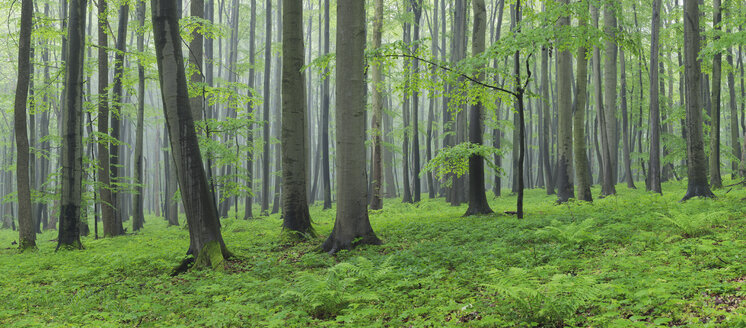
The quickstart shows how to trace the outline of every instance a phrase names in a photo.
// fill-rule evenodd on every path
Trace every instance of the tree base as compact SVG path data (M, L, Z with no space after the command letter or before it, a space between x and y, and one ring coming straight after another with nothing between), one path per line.
M322 245L321 250L331 255L333 255L342 250L349 250L361 245L381 245L382 241L371 231L371 232L365 235L352 238L338 238L333 232Z
M223 271L225 268L225 260L233 256L217 240L213 240L202 247L198 256L194 260L194 264L193 268L197 269L208 268L219 271Z
M22 253L28 251L35 251L39 249L37 247L34 240L27 240L21 239L18 248L19 252Z
M464 217L472 216L477 215L485 215L494 213L492 209L490 208L488 204L484 203L485 204L470 204L466 212L463 216Z
M706 198L717 198L715 196L707 185L702 186L689 186L686 195L679 201L684 202L690 199L695 197Z

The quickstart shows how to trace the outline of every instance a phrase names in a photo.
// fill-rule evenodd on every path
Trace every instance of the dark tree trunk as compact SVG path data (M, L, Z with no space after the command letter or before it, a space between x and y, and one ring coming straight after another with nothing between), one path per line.
M331 193L329 147L329 110L330 106L329 87L329 79L327 76L322 83L322 106L321 110L322 120L321 136L322 168L322 175L324 202L323 209L331 209L332 202ZM330 54L330 7L329 0L324 0L324 36L324 55ZM329 75L328 69L325 69L325 75Z
M99 44L98 53L98 91L99 95L98 104L98 131L100 135L109 135L109 108L108 102L109 80L109 60L107 51L108 45L108 28L107 1L103 0L99 2L98 11L98 40ZM104 236L114 236L119 235L114 210L115 204L115 200L112 193L109 148L109 142L99 140L98 145L99 166L98 175L102 217L103 229Z
M699 60L697 59L700 49L699 12L699 6L697 0L684 0L684 56L686 91L687 145L688 185L687 192L682 201L695 197L715 197L710 189L707 178L707 166L704 152L702 118L700 93L701 87L701 72Z
M60 166L61 166L60 191L61 198L57 249L82 249L79 230L81 218L82 180L83 167L82 158L82 135L83 87L84 79L83 75L84 57L86 0L71 0L69 9L67 43L67 52L65 56L66 67L63 100L61 108L62 142Z
M308 234L314 235L311 223L306 194L307 188L307 133L306 116L305 81L302 71L304 64L303 17L303 5L301 0L283 0L283 24L282 43L283 47L282 76L282 203L283 230L296 234L301 238Z
M636 189L632 175L631 162L629 131L627 104L627 86L625 53L623 48L620 52L621 88L620 90L621 94L622 133L623 145L623 157L626 182L629 189Z
M124 63L125 58L127 30L129 15L129 5L125 4L120 7L118 34L116 42L116 50L114 65L114 79L112 89L111 128L111 136L113 140L124 141L121 134L122 122L122 104L124 100L123 95ZM110 167L112 183L124 183L121 177L126 175L119 167L126 168L126 162L120 152L121 147L115 143L110 145L111 165ZM115 190L113 197L115 203L114 210L114 229L111 236L115 236L124 234L122 222L126 220L124 198L123 190Z
M413 61L413 70L412 74L416 76L413 90L412 91L412 158L413 202L417 203L421 201L420 162L419 129L419 101L420 95L419 88L419 59L415 58ZM418 53L420 37L420 24L422 13L422 0L410 0L414 14L413 37L414 44L413 49L414 54Z
M380 63L373 63L371 67L373 88L372 103L373 112L371 125L372 143L372 195L370 205L370 210L379 210L383 208L383 163L382 152L383 148L382 131L381 127L383 111L383 99L381 90L383 87L382 68ZM376 0L374 5L375 11L373 25L373 46L374 50L381 48L383 17L383 0Z
M410 153L409 149L410 143L410 109L411 105L410 88L412 88L412 84L411 59L407 58L404 64L404 97L402 105L403 132L402 149L402 162L403 184L403 195L402 202L407 203L412 203L413 201L410 178ZM403 23L403 42L410 48L411 36L411 23ZM407 5L407 12L411 11L411 6Z
M265 62L264 67L263 110L263 117L265 122L263 122L263 150L262 165L261 214L267 216L269 209L269 202L270 198L269 185L271 179L270 172L270 88L272 55L271 51L272 43L272 1L266 1L265 24L265 49L264 54Z
M144 163L143 152L144 124L145 86L145 71L142 62L138 59L138 104L136 134L134 161L134 176L135 190L133 206L133 231L137 231L143 227L144 221L144 213L143 202L144 198L143 179L143 167ZM137 1L136 11L138 20L137 45L138 52L142 53L144 50L144 31L140 31L144 28L145 14L145 5L144 1Z
M181 194L189 229L190 239L189 253L196 259L195 267L209 266L215 269L222 268L224 259L231 256L223 241L214 200L210 194L192 117L182 54L175 0L155 0L151 1L157 63L158 65L164 112L169 133L174 161L181 188Z
M33 18L33 0L22 1L20 29L18 44L18 62L17 81L14 104L14 127L16 140L17 154L16 168L18 208L19 240L18 247L20 251L36 248L36 229L32 215L31 192L31 182L29 162L30 151L27 125L26 108L29 90L29 83L32 78L30 57L31 53L31 37Z
M247 107L249 122L247 129L247 143L250 149L247 151L246 170L246 180L245 182L248 186L250 191L246 198L244 215L244 219L251 219L254 217L253 212L253 192L254 194L253 182L254 144L254 126L253 122L256 118L256 114L253 102L248 102ZM249 62L250 66L248 80L248 97L255 97L255 64L255 52L256 24L256 0L251 0L251 12L249 32Z
M721 98L722 64L722 55L719 51L714 54L712 70L711 111L710 149L709 166L711 186L716 189L722 188L722 180L720 170L720 135L721 119L720 115L721 111ZM721 4L721 0L713 0L713 14L714 38L713 42L718 42L721 28L720 25L722 17Z
M469 191L468 208L464 216L484 214L488 214L493 212L486 200L484 170L484 157L477 155L472 155L469 159ZM474 25L472 41L472 55L477 56L485 51L486 35L486 10L484 0L473 0ZM469 140L472 144L483 145L483 104L479 101L475 104L471 105L469 113ZM477 80L481 81L485 78L479 73Z
M323 250L332 254L344 249L349 249L361 244L380 244L381 242L374 233L369 220L367 209L367 189L365 171L366 162L365 149L365 94L364 67L366 37L365 2L345 0L337 4L337 68L336 72L337 100L336 106L337 154L337 214L333 230L322 246Z

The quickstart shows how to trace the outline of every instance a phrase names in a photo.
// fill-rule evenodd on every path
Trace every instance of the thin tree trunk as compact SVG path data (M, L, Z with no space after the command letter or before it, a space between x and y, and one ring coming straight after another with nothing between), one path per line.
M626 62L624 49L620 49L620 53L621 87L621 107L622 121L623 157L626 182L629 189L636 189L632 175L630 147L628 114L627 105L627 89L626 66Z
M144 198L143 179L143 167L144 163L143 154L144 122L145 88L145 71L142 62L138 59L138 104L136 133L135 152L135 172L134 176L135 190L135 199L133 203L133 231L137 231L143 227L144 221L144 215L143 202ZM143 0L137 1L136 9L138 21L137 46L138 52L142 53L144 50L144 31L139 30L144 29L145 13L145 4Z
M415 77L414 89L412 91L412 158L413 202L417 203L421 201L420 161L419 130L419 111L420 113L419 102L420 95L419 88L419 59L415 58L413 61L413 71L412 73ZM414 43L413 50L414 55L418 53L420 37L420 24L422 13L422 0L410 0L414 12L413 41Z
M16 169L18 206L19 240L18 247L20 251L36 248L36 234L34 220L32 216L31 191L31 182L29 162L30 150L27 127L26 106L29 90L29 83L32 78L30 57L31 53L31 36L33 20L33 0L22 1L20 29L18 44L18 62L17 81L14 104L14 125L17 153Z
M383 172L382 153L383 145L381 124L383 112L382 94L383 82L380 63L373 63L371 67L373 88L372 103L373 112L371 125L372 143L372 179L373 183L372 188L372 194L370 206L371 210L379 210L383 208L383 191L382 187L384 182ZM373 46L374 50L381 48L383 17L383 0L376 0L374 4L373 37Z
M111 136L113 140L126 142L121 136L122 120L123 87L124 71L124 64L126 48L126 40L129 15L129 5L125 3L120 7L118 32L114 65L114 79L112 88L111 127ZM127 175L120 170L120 166L125 167L127 162L124 161L120 151L121 147L114 142L110 147L111 164L110 168L111 174L111 183L124 183L122 176ZM116 236L124 234L122 223L125 219L125 207L123 193L121 189L115 192L112 197L115 203L114 212L115 224L111 236Z
M247 152L246 169L246 180L245 182L248 186L249 192L246 198L244 215L244 219L250 219L254 218L253 211L253 196L254 190L253 186L254 148L254 125L253 123L256 118L256 114L253 101L246 103L249 122L247 129L247 144L249 148ZM248 97L255 97L255 91L256 87L255 82L255 68L256 64L255 59L256 23L256 0L251 0L251 11L249 33L249 62L250 66L248 80Z
M606 35L604 67L604 90L605 112L604 119L606 123L607 137L608 146L610 157L609 156L612 184L618 182L618 147L619 143L618 122L616 115L617 85L617 44L616 40L617 30L617 24L615 4L611 3L604 3L604 32ZM613 194L617 193L614 189Z
M270 89L271 69L272 55L271 51L272 43L272 1L266 1L265 24L265 47L264 56L265 60L264 67L264 80L263 97L264 101L263 108L263 147L262 170L262 181L261 198L262 196L261 211L262 215L267 215L269 210L269 199L270 201L269 184L271 179L270 172Z
M330 99L329 94L330 90L329 85L329 77L326 77L322 84L322 123L321 133L322 171L322 175L324 202L323 209L331 209L332 202L331 195L331 190L329 148L329 117ZM324 56L330 53L330 10L330 0L324 0L324 36ZM329 76L329 72L325 67L325 76Z
M720 125L721 119L720 115L721 109L721 92L722 70L722 55L719 51L714 54L712 70L711 113L710 147L709 166L711 184L712 188L717 189L722 188L722 180L720 170ZM721 0L713 0L713 10L714 42L719 41L721 28L720 24L722 19Z

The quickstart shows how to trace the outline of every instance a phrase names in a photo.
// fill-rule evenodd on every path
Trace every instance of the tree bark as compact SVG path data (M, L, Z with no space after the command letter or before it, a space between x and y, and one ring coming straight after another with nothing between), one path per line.
M366 159L365 152L365 105L364 54L366 38L365 2L356 0L339 0L337 6L337 42L336 99L337 159L336 163L337 179L337 215L333 230L322 246L323 250L332 254L344 249L349 249L361 244L380 244L381 242L372 230L367 211L367 191L365 171Z
M608 133L606 118L606 112L604 105L601 66L601 56L598 47L594 46L593 64L595 87L595 98L597 106L598 131L601 137L600 147L601 153L601 171L602 197L614 194L616 193L612 171L612 164L610 144L608 139L612 137ZM599 14L599 9L592 5L591 8L591 13L594 24L594 27L598 28Z
M419 130L419 100L420 96L419 75L419 59L415 58L413 61L413 71L412 73L415 77L412 93L412 181L413 202L417 203L421 201L420 161ZM413 53L417 54L419 49L420 33L421 29L420 24L422 13L422 0L410 0L414 14L413 35Z
M720 123L721 101L722 61L722 55L719 51L714 54L713 62L712 75L711 106L711 122L710 145L709 167L711 183L712 188L718 189L722 187L722 180L720 170ZM713 42L717 42L720 37L722 14L720 0L713 0L713 15L714 37Z
M649 121L650 129L650 144L648 168L648 172L646 180L646 190L658 193L662 193L661 184L661 163L660 154L661 150L660 139L660 112L659 89L659 70L657 69L659 61L660 19L660 14L661 0L653 0L652 29L651 39L650 76L650 117Z
M116 50L114 64L114 77L112 89L111 125L112 129L111 134L112 139L116 142L122 141L127 142L121 137L122 120L123 86L127 30L129 15L129 5L125 3L120 7L119 18L118 35L116 41ZM116 236L124 234L124 230L122 224L125 219L125 209L123 188L113 188L117 191L112 196L115 204L114 209L115 226L111 236ZM121 147L116 143L110 144L111 180L112 183L123 183L121 177L124 170L120 170L120 166L125 166L126 162L120 152Z
M730 121L730 128L731 146L733 150L733 155L737 160L732 161L732 178L735 179L738 175L740 159L742 158L739 136L739 120L738 107L736 97L735 81L734 72L736 66L734 66L732 49L728 49L728 51L726 59L729 67L732 67L728 72L727 78L729 90Z
M627 104L627 89L626 66L626 62L624 49L620 47L620 52L619 57L620 63L621 87L620 86L621 97L622 133L623 149L623 162L627 187L631 189L636 189L632 175L629 132L629 128Z
M133 231L138 231L143 227L144 221L144 213L143 202L144 198L143 179L143 167L144 163L143 152L144 124L145 86L145 70L141 60L138 60L138 106L136 131L135 154L134 153L135 167L134 174L135 192L133 206ZM136 7L138 21L137 44L138 53L144 52L144 35L145 7L144 0L138 0Z
M563 203L574 197L573 164L573 156L572 95L571 90L572 78L571 73L572 56L569 49L560 49L557 55L557 72L558 116L558 155L557 186L558 202ZM559 18L557 25L558 30L566 28L570 25L570 16L564 16ZM569 5L569 0L562 0L563 5ZM561 40L557 40L558 45Z
M402 168L403 178L402 184L403 186L402 203L413 203L410 176L410 152L409 148L410 144L410 112L411 102L410 90L412 87L412 75L411 68L412 62L410 58L406 58L404 62L404 98L402 104L403 137L402 144ZM411 40L411 24L406 22L403 25L403 42L409 49ZM411 4L406 1L407 13L411 8Z
M687 192L682 200L682 202L694 197L715 197L710 189L707 178L707 166L704 153L701 102L700 95L702 75L698 56L700 50L699 5L697 0L684 0L684 53L686 96L687 140L687 155L688 183Z
M204 96L204 88L202 84L204 83L203 60L203 50L204 38L198 26L191 32L192 39L189 45L189 64L194 70L190 76L190 81L197 89L193 97L190 98L190 104L192 111L192 115L195 121L201 120L203 116ZM205 5L204 0L191 0L190 5L190 16L203 19L205 18Z
M69 8L67 43L67 52L65 57L66 67L64 88L61 107L62 143L60 164L61 168L60 193L60 211L57 249L82 249L79 230L81 218L83 155L82 136L83 86L84 80L83 76L84 56L86 0L71 0Z
M172 152L181 189L181 194L189 229L190 239L189 253L196 259L195 267L209 266L215 269L222 268L224 259L231 256L223 241L214 200L210 194L202 160L189 102L189 98L182 54L175 0L151 0L154 38L164 112L170 138Z
M263 74L264 81L263 96L264 101L263 106L263 147L262 170L262 181L261 198L262 196L261 211L262 215L269 215L269 202L270 198L269 185L271 179L270 172L270 91L271 69L272 55L271 51L272 45L272 1L266 1L265 24L264 76Z
M587 101L587 90L588 74L587 70L588 62L586 55L587 50L586 47L581 45L577 51L577 86L575 95L576 103L573 116L573 149L575 169L575 178L577 181L577 199L590 202L593 200L590 188L592 184L591 173L589 167L589 161L587 157L585 123L585 113ZM581 27L586 27L587 23L587 15L579 18ZM548 160L545 158L545 170L548 169Z
M253 100L246 103L249 122L247 128L247 144L249 148L247 152L246 169L246 183L249 188L249 192L246 197L244 215L244 219L253 219L253 196L254 190L253 186L254 148L254 121L256 117ZM255 70L256 63L255 58L256 24L256 0L251 0L251 11L249 33L249 64L250 66L248 75L248 97L256 97L255 92L256 87L255 82L256 75Z
M611 177L614 184L618 181L618 144L619 146L618 120L616 115L617 85L617 44L616 40L617 30L617 24L615 4L611 3L604 3L604 32L606 36L604 67L604 84L605 116L610 163Z
M17 81L14 104L14 127L16 140L17 156L16 169L18 206L19 240L18 247L20 251L36 248L36 230L32 215L31 192L31 182L29 162L30 150L27 126L26 108L29 90L29 84L31 77L31 64L30 60L31 50L31 35L33 20L33 0L22 0L20 30L18 42L18 62Z
M371 126L372 142L372 154L373 158L372 163L372 196L370 206L371 210L379 210L383 208L383 185L384 181L383 173L382 152L383 148L382 131L383 100L381 90L383 86L382 70L381 63L373 62L371 65L373 90L372 101L372 106L373 110ZM373 46L374 50L381 48L383 17L383 0L375 0L374 5L373 36Z
M469 159L469 189L468 208L464 216L484 214L488 214L493 212L486 199L484 169L484 157L472 153ZM474 18L472 41L472 55L476 57L485 51L486 35L486 9L484 0L472 0L472 6ZM469 140L472 144L479 145L483 144L484 125L483 122L483 105L480 99L470 106L469 117ZM476 80L483 81L484 77L480 72ZM478 67L479 71L484 67Z
M542 73L541 77L542 83L541 89L542 97L542 118L541 127L542 131L541 136L541 141L543 157L542 159L543 171L546 181L545 186L547 195L553 195L555 192L554 180L551 168L551 157L549 153L550 147L549 141L550 135L550 118L551 120L550 107L549 82L549 57L547 48L543 48L541 56L541 67Z
M311 219L308 207L306 191L307 191L307 140L305 81L302 71L304 64L303 15L303 5L302 0L283 0L283 24L282 43L283 47L282 74L282 200L283 229L292 233L296 233L298 237L303 237L307 234L314 234L311 224Z

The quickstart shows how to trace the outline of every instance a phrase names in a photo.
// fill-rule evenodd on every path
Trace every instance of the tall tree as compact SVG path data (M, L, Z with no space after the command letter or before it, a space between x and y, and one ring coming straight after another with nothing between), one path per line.
M628 114L627 105L627 86L626 61L624 49L620 47L619 57L620 63L620 74L621 84L620 88L621 98L621 107L622 123L623 165L626 183L628 188L632 189L636 189L632 174L631 165L631 161Z
M410 178L410 128L410 111L411 103L410 90L412 87L411 58L405 58L404 65L404 86L402 108L403 134L402 143L402 160L403 188L402 201L405 203L413 203ZM403 42L409 49L411 41L411 23L404 21L403 28ZM405 0L405 4L408 13L411 8L411 4L410 0Z
M181 196L188 224L190 239L189 253L195 257L195 267L210 266L214 268L222 267L224 259L231 256L223 241L214 200L210 194L193 121L190 105L179 31L176 0L152 0L151 6L156 53L164 112L169 133L172 153L181 190Z
M127 31L129 16L129 7L128 3L124 3L120 8L119 13L119 19L114 66L114 77L112 89L111 126L112 126L111 137L115 142L110 145L111 165L110 169L113 183L122 183L126 165L118 142L123 141L122 130L122 104L124 100L123 93L125 55L127 43ZM115 226L115 230L111 236L115 236L124 234L122 223L125 219L125 210L124 193L120 188L113 197L116 205L114 208Z
M617 61L618 49L616 37L617 37L617 23L615 3L606 2L604 5L604 33L606 34L604 68L604 83L605 117L607 133L607 138L609 145L611 175L613 183L617 183L618 171L618 147L619 143L618 122L616 114L617 98Z
M700 49L699 12L699 5L697 0L684 0L684 46L685 82L687 138L687 160L688 182L687 192L681 201L696 197L715 197L710 189L707 178L707 166L704 153L701 102L700 96L702 75L698 56Z
M419 88L419 59L414 57L413 64L413 75L418 77L414 79L414 87L412 93L412 174L413 186L412 190L414 203L420 202L421 198L420 161L419 130L419 113L420 109L419 102L420 95ZM410 0L414 14L413 33L413 53L418 54L420 36L420 24L422 13L422 0Z
M270 177L270 102L270 91L271 69L272 56L271 52L272 44L272 1L266 1L265 26L264 74L263 101L263 116L264 120L263 125L263 146L262 169L262 179L261 198L262 196L261 211L262 215L268 215L270 195L269 189Z
M741 157L741 149L739 135L739 124L738 103L736 99L736 94L734 73L735 69L733 58L732 49L728 48L727 61L729 67L732 67L728 72L727 78L729 90L730 122L730 128L731 146L733 149L733 154L737 160L732 160L732 177L735 178L738 174L738 168Z
M552 174L550 150L550 145L549 141L550 137L550 122L551 118L550 111L549 76L549 48L543 47L541 54L541 72L542 115L541 130L542 128L541 139L541 146L543 155L542 160L544 177L546 181L545 185L547 195L551 195L555 193L555 180Z
M135 192L133 204L133 232L142 228L144 223L144 213L143 202L144 198L143 181L143 167L144 163L143 152L144 124L145 86L145 70L141 59L138 59L137 119L136 126L134 164L135 168L134 173ZM136 10L138 22L137 41L137 49L139 53L144 52L144 37L145 5L144 0L137 0Z
M469 189L468 208L465 214L466 216L482 214L488 214L493 212L488 203L486 198L485 187L484 164L484 158L476 154L472 154L469 159ZM484 0L472 0L472 6L474 18L472 41L472 56L478 56L485 51L486 35L486 8ZM483 123L483 105L480 99L470 106L469 117L469 140L472 144L483 145L484 124ZM481 73L475 78L479 81L485 80L483 76Z
M592 201L591 187L592 183L591 171L589 167L589 160L587 154L586 144L585 119L585 110L587 102L588 63L587 56L587 48L582 44L577 51L577 84L575 96L575 103L573 117L573 150L575 169L575 178L577 182L577 199L584 201ZM579 23L581 27L586 27L588 18L586 14L582 14L579 18Z
M100 0L98 8L98 90L99 95L98 104L98 131L100 136L109 135L109 110L108 103L109 81L109 60L107 51L108 47L108 23L107 0ZM99 168L98 173L99 191L101 202L101 208L104 236L115 236L119 234L114 214L115 200L113 197L110 181L111 174L110 165L109 144L108 140L98 140L98 154Z
M62 132L60 194L60 209L57 251L61 248L78 249L83 248L80 239L81 203L82 197L83 149L82 140L84 64L86 0L71 0L69 5L68 28L65 60L66 64L65 79L61 110L62 114Z
M321 141L322 163L322 179L324 200L323 209L331 209L332 202L331 197L330 167L329 152L329 111L330 107L329 86L329 79L327 76L322 83L321 123ZM330 0L324 0L324 39L323 52L325 56L330 53L330 4ZM329 76L328 68L324 68L324 75Z
M193 70L190 76L190 82L196 86L198 90L191 99L190 104L194 120L201 120L203 114L204 98L204 89L200 84L204 83L203 60L203 51L204 37L200 28L196 28L191 32L192 39L189 45L189 64ZM204 0L190 0L190 15L193 17L203 19L205 18L205 4Z
M19 250L36 249L34 220L32 216L30 168L29 163L30 150L27 126L26 108L29 90L29 82L31 78L31 64L30 60L31 48L31 35L33 19L33 0L24 0L22 3L20 29L18 44L18 60L17 83L14 104L14 128L16 137L17 157L16 167L19 229Z
M249 123L247 127L247 143L250 149L247 151L246 170L246 182L250 191L246 197L244 215L244 219L253 219L253 180L254 156L255 152L254 147L254 126L253 122L256 118L256 114L253 101L249 101L246 105L249 119ZM256 26L256 0L251 0L251 14L249 24L249 64L250 66L248 75L248 97L255 97L255 86L256 76L255 69L256 63L255 56Z
M383 88L382 68L382 64L373 62L371 66L373 87L372 104L373 112L371 125L372 143L372 178L373 184L371 190L372 194L370 206L371 210L379 210L383 208L383 170L382 153L383 149L382 130L383 100L381 88ZM375 0L374 7L373 36L373 49L380 49L382 40L383 12L383 0Z
M662 192L661 186L660 131L660 112L659 89L659 70L657 69L659 60L660 24L660 16L661 0L653 0L651 36L650 79L650 117L649 121L650 129L650 145L648 167L648 172L646 180L646 190L659 193Z
M574 197L573 165L572 116L572 95L571 91L572 77L572 56L569 49L560 49L556 59L557 74L558 114L558 155L557 186L558 202L563 203ZM570 16L561 16L557 22L557 26L560 30L570 25ZM562 0L563 5L569 5L569 0ZM561 40L557 40L558 45Z
M714 54L712 72L711 109L710 155L709 158L709 167L711 183L712 188L722 188L722 180L720 172L720 126L721 99L722 55L719 50ZM713 42L717 42L720 37L722 15L721 4L721 0L713 0L713 16L714 38Z
M597 119L598 131L601 138L600 146L601 154L600 158L602 163L600 171L602 190L602 196L608 196L616 193L612 170L612 162L610 144L609 139L613 137L608 134L606 119L606 111L604 105L605 100L603 97L603 84L608 83L607 81L602 81L601 60L601 55L598 46L594 46L593 60L594 90L594 97L597 108ZM594 28L598 28L599 24L599 8L591 4L591 12Z
M337 215L333 230L322 246L323 251L333 253L363 244L380 244L381 242L372 230L367 211L367 186L365 172L366 159L365 142L365 82L364 78L366 33L365 2L356 0L337 0L337 60L336 81L337 95L336 102L337 158L336 162L337 180Z
M296 233L301 237L306 234L314 234L311 224L311 219L308 207L306 169L308 153L307 142L308 132L306 122L307 118L305 90L305 81L302 71L304 64L303 15L303 0L283 0L283 24L282 43L283 47L282 74L282 204L283 229Z

